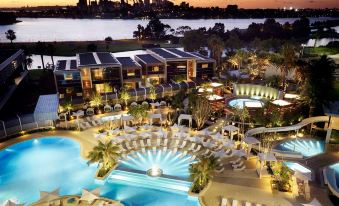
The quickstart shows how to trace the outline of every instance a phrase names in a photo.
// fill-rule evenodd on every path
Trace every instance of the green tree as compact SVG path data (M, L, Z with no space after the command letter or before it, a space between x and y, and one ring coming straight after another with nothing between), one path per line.
M152 85L150 88L149 95L149 97L152 101L153 103L155 99L156 101L157 95L156 90L154 86Z
M166 35L167 30L171 28L169 25L165 24L164 24L157 18L152 18L149 22L145 29L145 36L151 39L158 40L163 39Z
M104 143L100 141L99 140L98 145L97 145L90 151L87 157L89 160L88 159L88 164L97 163L99 163L100 168L99 171L99 176L103 176L107 174L107 172L113 168L118 162L121 156L120 149L117 145L113 144L112 141L108 141Z
M254 78L258 76L261 76L264 71L264 68L270 64L270 59L267 57L263 55L260 55L260 56L255 53L252 53L249 58L250 63L249 66L248 71L250 75Z
M226 39L225 46L231 49L231 51L233 51L237 49L240 49L242 46L242 42L239 37L236 33L232 32L227 40Z
M11 41L11 44L13 44L13 42L16 38L16 32L10 29L6 32L5 31L6 38Z
M128 115L129 114L134 117L134 118L139 125L141 125L142 121L146 118L147 118L148 114L148 105L133 105L135 106L130 106L128 111Z
M127 89L126 87L122 87L119 94L120 94L120 98L124 103L127 108L128 101L130 98L130 94L129 94Z
M296 59L295 48L290 44L284 44L282 48L281 54L283 59L283 66L280 67L281 71L283 87L284 92L286 89L286 81L288 73L294 68L296 63Z
M113 38L109 36L104 39L106 44L106 50L109 51L109 45L113 42Z
M225 48L223 40L218 36L216 35L212 35L208 40L208 46L211 51L212 57L213 58L216 60L217 68L220 69L221 63L221 59L223 52Z
M91 97L90 98L90 105L93 107L99 108L102 103L102 97L100 93L95 93L97 92L93 93Z
M197 129L199 130L203 127L205 123L208 119L212 111L211 107L208 100L204 97L197 97L195 100L194 105L193 103L192 115L197 125Z
M64 109L65 110L68 112L66 113L70 115L71 110L72 112L73 106L71 101L66 101L62 106Z
M192 31L187 31L184 33L184 37L181 40L181 42L183 46L185 51L193 52L194 51L198 51L204 44L204 40L205 38L202 32L198 30L190 30Z
M234 113L235 117L239 119L241 123L241 125L240 129L243 135L241 136L244 136L245 124L245 120L249 118L250 116L248 109L244 106L242 107L244 108L236 107Z
M114 91L113 90L112 86L108 83L107 82L103 84L104 88L105 98L106 105L108 102L107 93Z
M190 176L191 181L193 182L191 191L195 193L199 193L208 183L212 177L212 172L216 169L217 163L217 159L213 156L209 157L202 157L198 159L200 160L196 163L191 164L189 168Z

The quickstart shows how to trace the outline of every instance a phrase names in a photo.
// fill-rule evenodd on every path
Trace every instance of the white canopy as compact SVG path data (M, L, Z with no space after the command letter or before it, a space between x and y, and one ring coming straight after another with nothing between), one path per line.
M181 114L178 119L178 125L180 125L182 120L186 119L187 120L189 121L189 127L193 126L192 125L192 115L186 114Z
M49 192L44 191L40 191L40 198L38 202L48 202L55 199L59 198L59 191L61 190L57 189L56 190Z
M100 189L98 188L96 189L95 189L91 191L89 191L85 189L82 190L82 194L80 200L89 201L87 202L91 203L95 200L99 198L100 194Z
M18 204L10 200L7 200L4 204L4 206L22 206L25 204Z
M322 206L322 205L315 197L310 203L306 204L302 204L302 205L307 206Z
M228 126L224 126L222 129L223 131L234 132L239 131L239 128L233 125L226 125Z
M257 139L253 137L246 137L244 140L245 143L250 144L260 144L260 141Z
M273 153L259 153L258 156L261 162L262 161L277 161L277 160Z
M34 115L35 121L58 120L58 115L59 99L57 94L53 94L51 95L40 95L34 111Z

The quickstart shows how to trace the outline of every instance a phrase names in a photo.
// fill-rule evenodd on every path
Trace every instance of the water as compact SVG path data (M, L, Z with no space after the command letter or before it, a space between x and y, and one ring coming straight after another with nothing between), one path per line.
M102 183L95 181L94 176L98 165L88 166L85 160L80 157L80 147L78 143L70 139L53 137L30 140L16 144L0 152L0 205L5 201L9 199L19 202L29 204L39 199L39 191L51 191L60 188L60 195L73 194L80 194L83 188L91 190L99 187L101 191L101 196L119 200L127 206L155 206L160 205L167 206L176 205L199 206L198 199L188 197L186 190L178 190L171 188L158 188L155 186L145 184L150 182L146 175L134 174L125 174L121 171L115 171L126 178L130 178L139 181L136 182L110 177L107 181ZM189 187L189 182L183 182L183 183L172 181L182 187ZM171 180L166 180L165 185L171 183Z
M338 186L339 188L339 162L335 164L330 166L330 168L334 169L336 177L337 188Z
M241 110L245 105L245 107L254 108L259 108L263 107L263 102L259 100L255 99L250 99L243 98L239 99L234 99L230 101L229 102L228 104L232 107L236 108L240 108Z
M134 20L112 19L76 19L54 18L18 18L23 22L11 25L0 26L0 37L1 41L7 41L5 37L5 32L9 29L16 31L17 37L16 42L35 42L39 40L42 41L85 41L104 40L105 37L110 36L114 39L133 39L133 33L136 29L138 24L145 26L148 22L148 20ZM235 28L244 29L253 22L258 23L263 23L266 19L197 19L193 20L181 19L163 19L162 22L169 25L175 29L181 26L190 26L193 30L203 26L208 28L214 26L215 23L224 23L227 31ZM297 18L277 18L276 20L281 23L290 22L290 23L294 22ZM311 23L318 21L324 21L332 18L323 17L321 18L310 18Z
M294 139L296 140L291 140L281 143L275 148L284 151L289 151L301 153L304 157L309 157L317 155L323 153L324 151L325 146L323 141L302 139Z

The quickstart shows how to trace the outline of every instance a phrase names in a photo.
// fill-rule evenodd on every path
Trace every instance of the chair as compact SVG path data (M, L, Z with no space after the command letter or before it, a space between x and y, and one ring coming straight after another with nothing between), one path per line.
M224 171L224 167L222 167L219 169L214 170L218 173L222 173Z
M196 155L193 155L190 159L190 161L194 161L196 159Z
M220 206L227 206L228 200L227 198L222 198Z
M153 146L151 145L151 141L152 140L148 139L145 141L147 142L147 146L149 147Z
M238 164L241 160L241 158L239 156L236 160L230 161L228 161L232 164Z
M233 200L232 202L232 206L237 206L238 204L238 200Z
M246 167L244 164L242 167L238 168L233 168L234 171L243 171Z
M179 147L181 149L182 149L186 146L187 142L186 140L184 141L183 142Z
M192 151L194 153L198 152L201 148L201 145L198 145L197 148Z

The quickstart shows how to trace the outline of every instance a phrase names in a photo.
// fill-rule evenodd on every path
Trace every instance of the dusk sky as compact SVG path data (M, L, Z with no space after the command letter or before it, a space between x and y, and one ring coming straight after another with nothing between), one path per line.
M297 8L332 8L334 7L339 8L338 0L185 0L194 6L207 7L215 6L224 7L228 4L238 4L242 8L281 8L285 6L290 7L291 6ZM0 7L15 7L30 6L34 6L49 5L47 6L56 5L75 5L79 0L0 0ZM181 0L172 0L177 4L183 1ZM132 0L129 1L132 2Z

